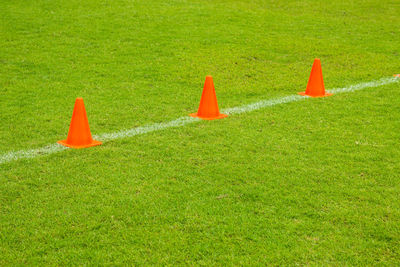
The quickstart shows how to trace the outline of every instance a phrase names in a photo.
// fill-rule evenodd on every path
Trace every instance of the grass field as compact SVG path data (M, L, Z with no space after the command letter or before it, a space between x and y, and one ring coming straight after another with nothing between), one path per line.
M0 265L219 265L400 265L400 81L386 85L327 97L277 105L252 112L232 115L225 119L201 122L106 142L100 146L79 150L69 149L58 153L0 163ZM66 137L75 97L84 97L92 133L98 135L175 119L196 112L206 74L213 76L220 108L228 108L295 94L305 89L314 57L321 58L326 89L345 87L390 76L400 72L400 1L394 0L310 1L180 0L92 1L2 0L0 6L0 154L43 147Z

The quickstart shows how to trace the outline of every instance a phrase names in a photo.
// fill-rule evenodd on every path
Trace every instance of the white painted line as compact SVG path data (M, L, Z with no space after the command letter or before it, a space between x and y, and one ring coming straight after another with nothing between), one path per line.
M330 93L334 93L334 94L346 92L351 92L364 89L367 88L373 87L377 87L390 84L393 83L398 82L400 79L396 77L390 77L386 78L382 78L378 80L367 82L361 83L344 88L337 88L329 90Z
M220 112L225 113L230 115L235 114L245 113L260 109L271 106L302 100L309 97L306 96L296 95L292 95L288 96L269 100L264 100L250 104L242 106L224 109Z
M93 136L94 138L105 142L110 140L126 138L174 127L180 127L192 123L201 121L200 119L186 116L168 122L158 123L137 127L112 133L107 133ZM8 152L0 155L0 164L1 164L22 159L33 158L44 155L47 155L63 151L70 148L68 148L58 144L51 144L41 148ZM236 114L247 113L256 110L276 105L302 100L308 98L308 97L297 95L291 95L289 96L267 100L260 101L250 104L242 106L224 109L220 111L231 115ZM397 82L400 80L398 77L391 77L389 78L384 78L377 80L358 84L343 88L336 88L328 91L331 93L353 92L354 91L372 87L377 87Z
M180 127L190 123L201 121L202 120L197 118L186 116L168 122L158 123L141 126L126 130L124 130L112 133L108 133L99 135L94 135L94 139L97 139L102 141L106 141L130 137L137 135L145 134L151 132L157 131L168 128L176 127Z
M5 153L0 156L0 164L21 159L30 158L34 158L42 155L46 155L51 154L62 151L68 149L68 147L65 147L56 143L55 144L51 144L40 148L27 150L23 150Z

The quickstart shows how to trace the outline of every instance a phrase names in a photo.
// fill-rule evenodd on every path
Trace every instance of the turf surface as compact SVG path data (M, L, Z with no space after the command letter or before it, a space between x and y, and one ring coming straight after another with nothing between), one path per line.
M206 121L191 125L108 142L101 146L82 150L70 150L47 156L0 164L0 265L76 265L80 264L197 265L326 265L400 265L400 83L370 89L281 105L216 121ZM37 148L65 138L75 98L79 96L84 98L92 132L98 134L174 119L196 111L205 76L213 75L220 107L230 107L303 91L314 57L321 57L326 88L342 87L399 73L400 21L400 2L394 1L182 1L7 1L0 2L0 152Z

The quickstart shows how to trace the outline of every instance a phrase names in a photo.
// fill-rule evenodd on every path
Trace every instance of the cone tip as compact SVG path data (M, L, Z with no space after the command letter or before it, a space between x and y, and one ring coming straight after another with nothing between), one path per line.
M206 79L212 79L212 76L210 75L206 75Z

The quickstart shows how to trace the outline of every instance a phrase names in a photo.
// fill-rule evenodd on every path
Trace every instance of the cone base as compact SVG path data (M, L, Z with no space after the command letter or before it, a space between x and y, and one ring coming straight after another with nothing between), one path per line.
M56 142L64 146L77 149L84 148L92 147L94 146L101 145L102 143L102 142L95 140L93 140L90 144L82 145L72 145L67 143L67 140L61 140Z
M316 97L325 97L333 95L332 93L325 93L324 95L320 95L316 96L306 94L306 92L299 92L298 94L303 96Z
M220 113L219 115L212 117L203 117L198 115L198 113L193 113L189 114L189 116L199 118L205 120L210 120L221 119L227 117L228 117L228 115Z

